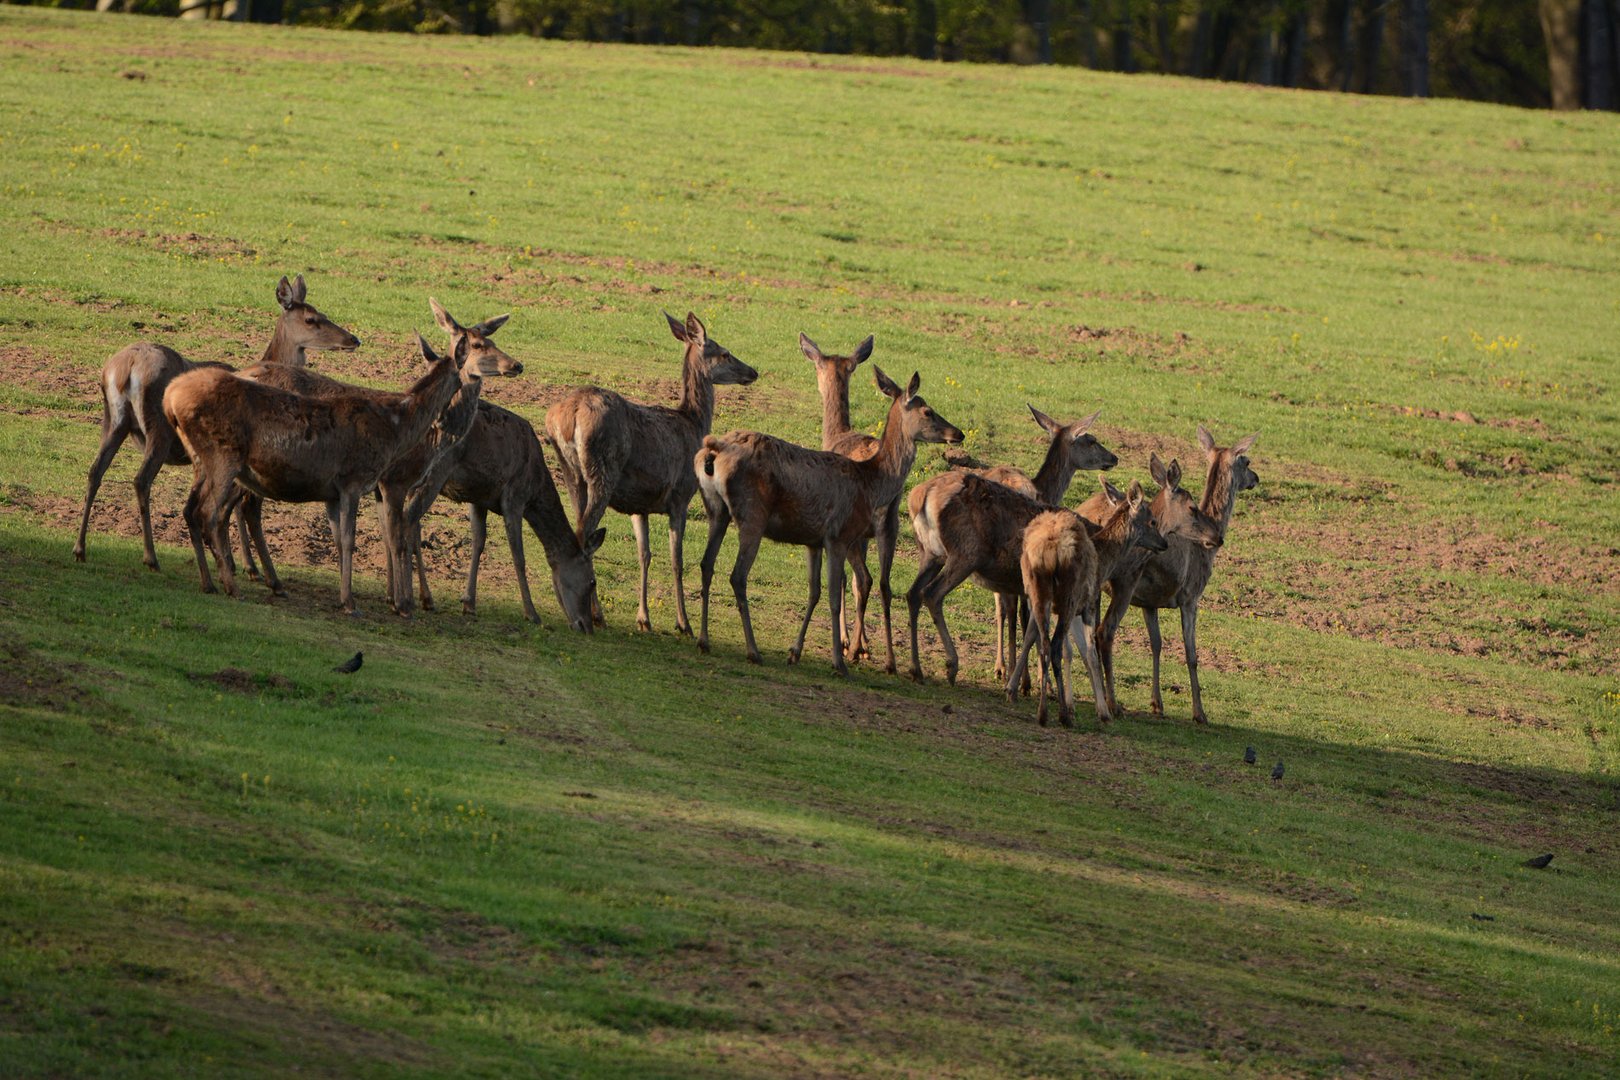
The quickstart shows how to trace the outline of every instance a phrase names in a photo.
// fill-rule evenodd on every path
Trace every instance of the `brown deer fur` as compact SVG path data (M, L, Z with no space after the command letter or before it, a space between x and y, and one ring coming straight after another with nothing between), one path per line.
M1038 720L1043 727L1047 724L1047 693L1049 680L1055 682L1059 704L1059 721L1068 728L1073 724L1073 693L1063 665L1065 631L1084 608L1088 583L1095 588L1097 556L1081 518L1066 508L1039 512L1024 529L1020 557L1021 581L1031 609L1021 652L1006 689L1010 700L1016 701L1018 679L1026 667L1029 650L1038 637L1040 642L1040 685ZM1100 688L1100 677L1096 677L1099 720L1108 719ZM1088 655L1088 667L1095 673L1095 658Z
M1152 712L1163 714L1159 677L1161 646L1158 612L1159 608L1180 608L1184 653L1188 669L1195 722L1209 722L1202 706L1197 670L1196 629L1197 606L1212 572L1216 553L1224 543L1237 492L1255 487L1259 481L1246 456L1258 434L1252 434L1226 450L1216 446L1209 432L1200 425L1197 434L1209 468L1198 512L1215 525L1214 535L1199 542L1166 530L1168 549L1146 560L1134 577L1117 573L1110 580L1111 600L1098 631L1099 645L1112 694L1112 647L1116 630L1129 606L1142 608L1153 658Z
M185 454L162 412L164 389L177 376L203 366L230 370L223 364L189 361L169 347L145 341L119 350L105 363L100 382L103 405L101 444L89 474L79 533L73 552L76 561L85 562L87 532L91 510L104 475L127 437L133 436L144 452L134 483L142 527L144 564L155 571L158 567L151 528L150 488L163 465L187 463ZM282 276L275 294L282 311L260 361L304 366L306 350L352 350L360 346L359 339L305 302L306 286L301 274L292 283ZM257 574L244 536L243 549L249 574Z
M433 362L428 372L391 404L378 403L365 393L315 399L246 380L219 369L199 369L175 378L164 394L164 412L194 465L194 481L185 511L204 592L214 591L204 552L205 539L212 548L226 592L236 595L234 572L225 558L224 525L229 512L245 491L284 502L326 502L340 553L342 607L353 612L352 561L357 505L397 456L420 443L461 385L456 361L435 355L425 341L418 339L424 356ZM479 378L475 365L462 367L461 378Z
M822 553L826 553L835 671L847 675L842 634L843 565L861 540L871 535L897 478L909 469L918 440L959 443L964 436L916 395L921 378L915 373L905 391L875 368L878 387L892 399L877 454L859 461L834 452L812 450L757 432L731 432L722 438L708 437L695 459L695 469L709 517L709 537L702 561L702 614L699 646L707 652L709 595L715 561L729 523L737 521L740 551L730 577L744 631L748 660L761 662L753 634L747 596L748 574L763 538L808 547L809 593L803 622L789 657L795 663L802 654L806 632L819 596Z
M684 324L664 313L673 335L684 344L682 397L675 408L633 402L612 391L596 387L580 387L548 409L544 425L548 441L556 447L560 469L574 505L576 537L583 548L608 508L631 515L641 569L637 624L641 630L651 630L647 599L650 558L648 515L662 514L668 517L678 632L691 634L684 601L682 552L687 509L698 485L690 464L713 422L715 384L751 384L758 373L710 338L697 315L689 313Z

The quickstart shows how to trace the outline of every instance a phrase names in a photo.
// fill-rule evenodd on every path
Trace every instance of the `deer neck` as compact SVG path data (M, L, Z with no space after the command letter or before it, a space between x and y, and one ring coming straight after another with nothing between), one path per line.
M1210 465L1201 502L1200 509L1219 523L1223 537L1229 525L1234 506L1236 493L1232 483L1232 471L1230 467L1223 468L1221 459L1217 457Z
M851 430L848 394L848 381L840 379L837 375L824 376L818 371L823 411L823 450L830 450L837 438Z
M1131 521L1129 509L1123 507L1117 509L1102 522L1096 535L1093 539L1093 544L1098 556L1100 566L1111 567L1123 553L1129 541Z
M1075 469L1070 460L1062 439L1051 440L1045 459L1033 479L1033 483L1042 501L1050 505L1058 506L1072 481Z
M261 356L259 363L276 363L301 368L306 366L306 354L303 346L295 342L286 328L288 315L277 320L272 337Z
M414 446L422 441L461 386L458 370L452 361L444 359L437 362L406 394L403 401L393 407L396 422L394 444L396 450Z
M866 468L874 483L891 498L899 491L889 493L886 489L902 487L916 456L916 445L914 439L905 429L902 399L895 399L892 403L883 428L876 454L859 464Z
M715 401L713 383L708 373L704 370L701 350L688 348L683 365L683 384L678 410L694 422L702 435L708 433L712 426Z

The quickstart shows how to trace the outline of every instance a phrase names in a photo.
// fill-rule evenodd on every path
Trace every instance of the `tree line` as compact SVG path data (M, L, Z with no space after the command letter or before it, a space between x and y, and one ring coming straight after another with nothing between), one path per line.
M940 60L1077 65L1100 70L1155 72L1277 86L1376 94L1453 97L1533 107L1620 109L1620 0L43 0L60 6L418 33L522 33L540 37L606 42L731 46Z

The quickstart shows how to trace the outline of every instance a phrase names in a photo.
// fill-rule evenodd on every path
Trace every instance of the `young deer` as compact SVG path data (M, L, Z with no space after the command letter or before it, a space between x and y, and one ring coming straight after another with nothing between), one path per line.
M917 441L960 443L964 434L937 414L917 393L921 377L914 373L905 391L875 368L877 386L892 399L877 455L857 461L833 452L811 450L758 432L734 431L721 438L709 436L693 462L709 519L709 536L702 562L701 650L708 651L708 609L714 564L727 529L735 519L739 535L739 553L730 578L744 630L748 660L762 662L753 635L747 595L748 575L763 538L808 548L809 592L804 618L788 661L797 663L820 591L821 561L826 554L835 668L840 675L847 674L842 626L843 568L859 542L872 534L889 493L911 465Z
M1088 591L1095 591L1097 556L1082 518L1067 509L1052 509L1037 514L1023 530L1020 563L1023 592L1028 599L1029 617L1018 659L1006 688L1009 700L1016 703L1019 679L1026 667L1029 651L1039 637L1040 681L1038 720L1043 728L1048 721L1047 694L1049 679L1056 684L1061 725L1073 727L1073 692L1063 664L1066 628L1084 615ZM1095 685L1099 720L1108 719L1095 657L1088 647L1081 648ZM1084 647L1090 644L1089 632L1083 639Z
M1192 695L1194 720L1200 724L1209 722L1202 706L1197 671L1196 630L1197 605L1212 573L1215 554L1223 544L1237 493L1255 487L1259 481L1246 456L1258 434L1252 434L1228 449L1218 448L1209 432L1200 424L1197 434L1208 463L1206 485L1198 511L1212 524L1197 541L1165 529L1169 549L1146 560L1134 576L1116 571L1110 580L1112 598L1097 635L1112 698L1112 649L1115 632L1129 606L1142 607L1153 657L1152 712L1164 713L1159 681L1161 644L1158 614L1159 608L1180 608L1184 649ZM1169 490L1179 483L1179 467L1173 477L1154 459L1154 479Z
M698 485L690 464L713 422L715 384L752 384L759 374L710 338L696 314L689 313L684 324L664 313L674 337L685 345L681 399L675 408L633 402L612 391L596 387L580 387L548 409L544 423L547 439L557 451L560 469L574 505L576 537L583 549L608 507L631 516L641 569L637 626L644 631L652 629L647 599L650 558L648 515L667 515L678 632L691 634L684 602L683 544L687 509Z
M90 469L80 528L73 552L76 561L85 562L88 521L102 478L127 437L133 436L144 452L134 483L143 532L143 564L158 570L151 525L150 488L159 470L166 464L184 464L188 461L162 411L164 389L178 375L203 367L230 369L224 364L189 361L169 347L145 341L123 348L107 360L99 383L103 400L102 438L98 454ZM260 361L304 366L306 350L354 350L361 341L305 301L306 286L301 274L291 283L282 276L275 292L282 311ZM243 549L248 573L257 574L244 532Z
M476 365L458 363L465 358L465 342L457 358L440 357L419 337L419 347L432 366L405 394L383 404L362 393L315 399L246 380L220 369L199 369L175 378L164 394L164 412L193 463L195 478L185 511L204 592L215 591L206 563L204 541L212 548L225 591L236 596L234 574L226 555L225 521L245 491L287 502L325 502L340 553L342 607L353 613L352 563L357 505L397 456L419 443L459 389L463 379L479 379Z
M475 366L480 378L464 382L440 418L422 441L398 455L379 479L381 531L385 546L388 593L394 611L408 615L411 608L410 569L396 560L406 543L399 529L407 496L420 482L438 455L466 435L474 423L484 378L520 374L524 366L500 349L489 337L509 319L505 314L468 328L462 326L431 296L429 302L437 322L451 338L451 355L463 357L462 364ZM398 392L361 387L338 381L303 368L273 363L262 363L240 371L239 376L279 389L318 398L358 395L383 405L398 400ZM240 499L238 515L256 545L262 545L262 500L251 492ZM266 559L266 580L275 595L283 595L281 582Z
M1100 414L1100 409L1084 419L1063 425L1026 402L1034 421L1050 436L1046 454L1032 481L1023 471L1009 465L977 471L979 475L1008 487L1048 506L1059 507L1076 471L1083 470L1108 470L1118 463L1118 457L1101 446L1087 430ZM1020 639L1017 595L995 593L995 616L998 627L995 675L998 680L1005 679ZM1025 691L1030 690L1026 680Z
M402 528L407 547L398 558L405 570L404 589L409 592L409 566L418 565L423 609L433 608L420 553L420 522L432 501L441 493L453 501L467 504L473 543L469 571L462 603L465 614L476 614L477 575L486 537L486 515L492 511L503 517L527 619L539 622L530 594L521 525L527 521L541 541L551 570L554 593L572 629L591 633L597 592L591 557L607 534L598 527L583 546L570 528L538 440L530 423L516 414L485 401L478 402L478 419L466 436L441 453L420 484L404 514Z
M874 339L869 335L849 356L825 355L807 335L800 334L801 351L815 364L819 391L823 406L823 448L861 462L878 454L879 439L851 429L849 419L849 383L857 367L872 355ZM882 505L873 533L879 556L878 580L888 661L886 671L892 675L896 670L892 640L892 566L899 533L899 508L914 456L876 496ZM864 623L873 581L866 564L867 540L860 540L850 561L856 603L853 636L848 645L848 657L854 661L870 655Z

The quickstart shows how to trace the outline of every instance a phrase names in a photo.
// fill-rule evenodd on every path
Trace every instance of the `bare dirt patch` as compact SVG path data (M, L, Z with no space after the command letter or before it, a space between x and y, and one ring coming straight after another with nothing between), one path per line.
M88 368L74 363L59 355L25 346L8 345L0 347L0 382L43 396L59 397L74 403L74 410L69 414L57 409L49 410L52 416L67 416L77 419L90 418L99 421L101 411L98 375Z
M69 712L81 707L91 700L91 695L81 688L83 665L70 662L51 662L33 652L21 641L8 635L0 635L0 704L18 707L41 707L58 712Z

